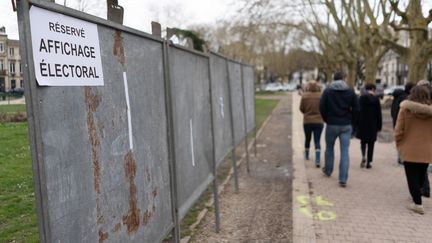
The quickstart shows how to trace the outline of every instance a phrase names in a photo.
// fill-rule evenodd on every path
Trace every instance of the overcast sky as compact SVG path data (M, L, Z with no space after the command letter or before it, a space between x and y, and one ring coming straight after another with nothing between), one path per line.
M184 28L193 24L214 24L218 19L227 18L235 14L234 0L118 0L119 5L124 7L124 25L147 32L151 32L151 21L157 21L162 24L162 28L171 27L175 27ZM58 3L63 5L66 1L67 6L78 9L82 9L86 12L106 19L106 0L54 0ZM0 0L0 7L1 11L0 18L0 26L5 26L9 38L14 39L18 39L18 31L16 13L12 11L11 1L7 0Z

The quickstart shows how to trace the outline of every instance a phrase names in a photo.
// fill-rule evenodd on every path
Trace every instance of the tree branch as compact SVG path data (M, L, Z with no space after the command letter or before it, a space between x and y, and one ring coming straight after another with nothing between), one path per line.
M390 0L389 2L391 6L391 7L396 14L401 17L404 21L408 21L407 17L407 13L400 10L398 6L399 4L399 0L393 1L395 0Z

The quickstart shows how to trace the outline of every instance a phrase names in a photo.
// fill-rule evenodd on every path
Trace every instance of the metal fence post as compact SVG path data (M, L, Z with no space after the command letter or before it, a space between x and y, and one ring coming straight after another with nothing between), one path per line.
M244 127L245 135L244 139L246 156L246 163L247 171L248 175L250 173L249 160L248 141L248 133L247 124L246 105L246 101L245 92L244 87L245 89L244 81L243 68L243 64L241 64L241 73L240 71L241 77L241 86L243 98L243 104L244 122Z
M254 154L256 158L257 156L257 121L256 110L256 106L255 85L256 81L255 80L255 71L254 74L254 79L253 77L254 83L254 88L253 95L254 103L253 101L254 107L253 106L254 115Z
M212 68L210 62L210 57L208 58L209 76L209 85L210 103L211 125L212 147L212 159L211 157L213 168L213 195L214 199L215 217L215 229L216 233L219 233L220 229L220 220L219 201L219 197L217 179L217 172L216 153L215 138L214 125L213 108L213 104L212 85L212 81L211 74Z
M174 135L173 112L173 107L171 96L170 72L169 65L169 44L166 40L163 43L163 57L165 92L166 113L168 130L167 133L168 138L169 164L170 174L171 198L172 202L171 205L172 213L174 224L174 228L172 232L174 242L176 243L180 242L180 228L178 216L177 190L176 164L175 154L174 147Z
M228 88L229 104L230 114L231 130L232 144L231 155L232 165L234 177L234 184L235 192L238 193L239 191L238 175L237 171L236 154L236 145L234 133L234 119L232 99L232 95L230 83L231 83L230 76L229 66L229 62L227 58L225 58L226 62L227 76Z
M18 19L20 40L20 56L21 54L24 70L23 72L26 89L25 96L27 101L26 106L28 121L29 141L32 146L30 146L31 150L33 176L33 180L35 184L35 192L39 237L40 242L51 242L50 233L50 228L48 222L48 207L47 202L43 200L47 194L45 184L45 176L41 173L45 172L43 160L43 156L41 152L42 143L41 136L38 132L40 129L40 121L37 119L39 111L38 105L38 98L36 92L36 81L32 53L32 49L30 25L30 19L29 15L30 5L28 0L18 1Z

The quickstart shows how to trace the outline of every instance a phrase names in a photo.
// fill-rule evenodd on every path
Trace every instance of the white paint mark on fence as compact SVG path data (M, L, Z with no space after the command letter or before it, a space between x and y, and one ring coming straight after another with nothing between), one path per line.
M131 115L130 106L130 102L128 88L128 84L127 79L126 72L123 72L124 85L126 97L127 111L128 122L129 140L130 149L133 150L133 143L132 128Z
M221 115L223 119L224 117L224 107L223 98L221 95L219 98L219 104L221 112Z
M194 149L194 145L193 132L193 126L192 119L190 119L190 139L191 151L192 161L192 165L195 167Z

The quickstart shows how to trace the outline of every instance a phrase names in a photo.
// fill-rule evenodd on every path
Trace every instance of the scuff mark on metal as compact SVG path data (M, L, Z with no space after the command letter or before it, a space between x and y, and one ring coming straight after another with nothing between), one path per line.
M99 123L98 121L98 124L99 132L102 138L106 137L105 136L105 127L104 123L100 121Z
M117 233L121 228L121 224L119 223L117 223L112 231L112 232Z
M151 212L148 211L150 210L146 210L143 215L143 224L146 225L147 225L153 215L153 213Z
M143 217L143 224L146 225L148 224L151 219L154 215L156 210L156 206L155 204L156 198L158 194L158 188L155 188L152 192L152 203L151 210L148 209L144 212Z
M118 30L116 30L114 36L114 40L113 53L117 58L118 62L122 64L123 66L125 63L125 59L123 41L123 37L121 36L122 32Z
M128 233L133 233L137 231L139 227L140 223L140 210L137 206L137 188L135 184L135 179L137 167L136 166L136 162L133 157L132 151L130 149L124 157L124 163L125 172L126 176L129 181L129 210L127 215L123 216L123 224L127 226Z
M145 175L148 182L152 181L151 180L151 177L150 172L148 166L145 170Z

